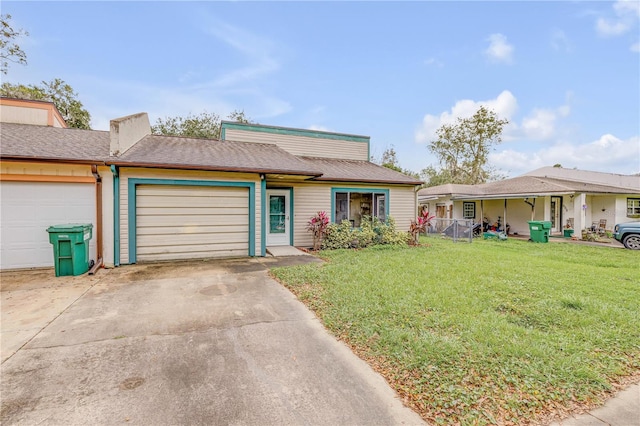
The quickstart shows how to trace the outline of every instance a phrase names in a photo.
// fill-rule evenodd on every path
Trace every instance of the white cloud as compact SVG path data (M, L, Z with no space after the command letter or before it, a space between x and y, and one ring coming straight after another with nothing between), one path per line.
M640 172L640 136L635 136L625 140L620 139L610 134L605 134L598 139L589 143L582 144L574 142L559 141L550 146L542 147L534 152L527 152L510 149L503 150L490 154L489 158L492 165L512 176L516 176L534 169L561 163L562 167L625 174L631 174Z
M599 35L605 37L612 37L619 36L628 32L636 26L640 17L640 3L636 0L619 0L613 4L614 17L599 17L596 21L596 30Z
M316 124L309 126L308 130L331 132L332 130L324 126L320 125L314 125Z
M523 119L520 129L522 132L522 136L528 139L539 140L545 140L554 136L556 129L556 123L558 118L568 116L570 112L570 108L568 105L564 105L556 109L544 109L538 108L534 109L532 113Z
M273 55L275 48L273 43L267 39L221 21L213 20L205 30L206 33L211 35L222 41L232 47L246 58L248 64L225 74L215 79L212 84L219 87L226 87L239 85L274 72L280 69L280 65Z
M503 34L497 33L489 36L487 39L490 43L488 48L484 52L487 57L494 62L498 62L510 64L513 60L513 55L514 49L513 45L509 44L506 37Z
M510 91L505 90L494 99L483 101L463 100L459 101L452 107L451 111L446 111L437 116L429 114L425 115L421 126L415 133L415 141L421 143L429 142L435 138L436 134L436 130L444 124L452 124L459 118L466 118L470 117L478 110L480 106L484 106L492 110L497 114L499 118L510 120L516 112L518 107L516 99Z
M640 42L637 42L631 46L630 47L630 51L638 53L640 53Z
M603 18L599 18L596 22L596 28L599 35L607 37L608 36L618 36L627 32L630 28L629 22L618 21L614 21Z

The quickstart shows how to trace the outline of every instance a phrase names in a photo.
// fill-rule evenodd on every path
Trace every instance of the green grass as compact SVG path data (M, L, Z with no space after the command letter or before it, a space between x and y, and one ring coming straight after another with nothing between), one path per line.
M616 383L640 373L640 253L625 250L556 243L538 244L512 240L502 242L478 240L470 244L429 238L427 246L412 248L374 247L360 251L342 250L321 252L327 263L274 269L271 273L317 313L328 329L343 340L387 378L403 398L426 419L438 423L487 424L537 422L552 415L599 403Z

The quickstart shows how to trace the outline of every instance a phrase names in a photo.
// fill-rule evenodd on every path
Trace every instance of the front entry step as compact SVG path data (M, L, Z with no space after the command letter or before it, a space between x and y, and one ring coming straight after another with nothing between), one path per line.
M310 255L292 246L271 246L265 248L268 254L274 257L293 256L299 256Z

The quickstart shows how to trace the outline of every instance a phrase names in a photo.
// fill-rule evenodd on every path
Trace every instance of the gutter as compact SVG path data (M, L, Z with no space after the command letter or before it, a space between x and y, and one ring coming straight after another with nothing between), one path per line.
M103 265L103 258L102 245L103 235L102 196L102 180L97 170L97 165L91 165L91 171L95 179L96 195L96 219L97 251L97 260L89 271L89 275L94 275L98 269L100 269Z
M114 267L120 266L120 194L119 189L120 185L119 170L116 165L111 165L111 171L113 175L113 189L114 205L113 209L114 231Z
M158 169L190 170L201 171L224 172L256 173L261 174L278 174L302 176L308 176L312 178L316 178L322 176L322 172L311 170L298 170L276 169L262 168L264 169L221 166L191 165L184 165L165 163L124 162L120 161L107 161L103 164L108 165L122 167L134 167Z

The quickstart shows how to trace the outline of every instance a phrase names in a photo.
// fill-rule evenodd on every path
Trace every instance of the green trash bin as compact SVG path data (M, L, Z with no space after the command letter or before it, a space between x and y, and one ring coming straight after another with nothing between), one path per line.
M534 242L548 243L549 239L549 235L551 227L551 221L529 221L530 236L530 240Z
M53 245L55 272L56 277L73 275L74 276L81 275L87 272L89 268L89 242L92 236L92 224L64 224L51 226L46 230L49 234L49 241Z
M574 232L574 230L572 229L565 229L564 228L563 233L564 238L571 238L573 236Z

